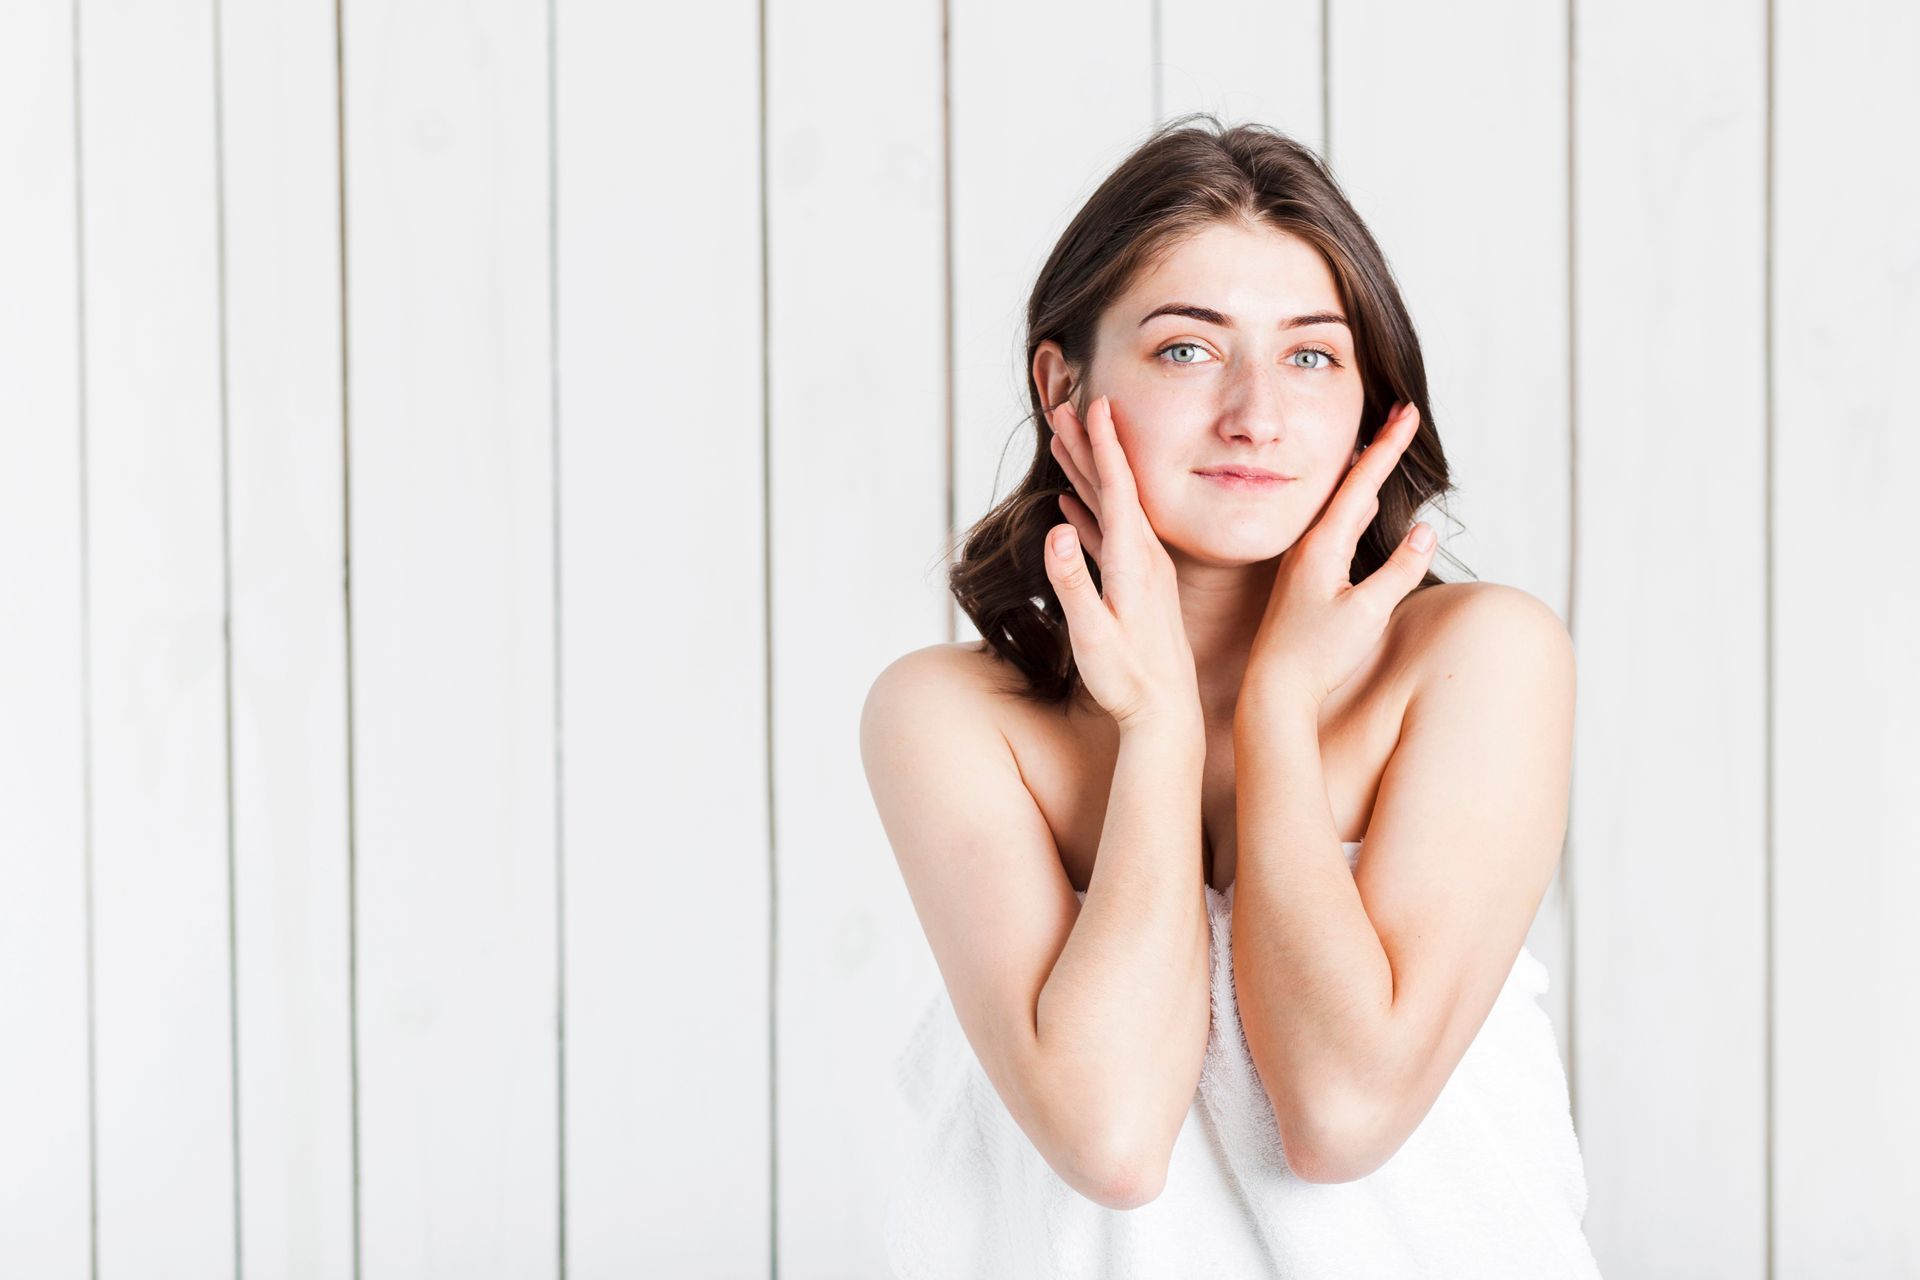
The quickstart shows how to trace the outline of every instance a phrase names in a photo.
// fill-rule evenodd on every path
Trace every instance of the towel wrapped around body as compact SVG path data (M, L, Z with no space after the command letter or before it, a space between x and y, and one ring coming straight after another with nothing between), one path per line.
M1552 1020L1536 1001L1549 985L1546 968L1523 947L1490 1014L1428 1113L1400 1149L1374 1173L1349 1183L1308 1183L1292 1173L1285 1160L1272 1110L1243 1036L1231 975L1231 884L1224 893L1204 885L1211 929L1211 1028L1196 1096L1174 1146L1163 1192L1133 1210L1110 1210L1079 1194L1052 1170L1013 1119L974 1055L943 987L934 992L895 1064L896 1083L920 1120L914 1151L894 1184L884 1219L887 1259L900 1280L1022 1280L1146 1280L1196 1276L1358 1280L1598 1278L1598 1268L1581 1227L1588 1193ZM1350 863L1360 842L1347 843Z

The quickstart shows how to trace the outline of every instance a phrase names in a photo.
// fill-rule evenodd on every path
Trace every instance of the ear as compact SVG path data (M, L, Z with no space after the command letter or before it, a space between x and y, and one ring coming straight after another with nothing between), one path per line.
M1059 344L1051 338L1040 343L1035 352L1032 374L1043 408L1050 409L1080 390L1078 373L1068 363Z

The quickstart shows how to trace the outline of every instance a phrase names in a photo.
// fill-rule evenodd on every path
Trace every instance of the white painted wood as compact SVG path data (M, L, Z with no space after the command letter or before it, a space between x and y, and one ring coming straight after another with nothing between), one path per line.
M1574 623L1581 664L1574 825L1578 1118L1590 1188L1587 1233L1608 1275L1752 1277L1765 1274L1765 671L1764 12L1727 3L1685 10L1643 2L1582 12L1576 45L1576 550Z
M1433 415L1457 489L1431 517L1442 540L1433 567L1449 581L1474 577L1515 585L1545 601L1569 622L1569 490L1566 181L1566 15L1560 6L1487 3L1421 7L1376 0L1344 0L1330 8L1330 162L1337 179L1383 248L1421 340ZM1563 1058L1571 1062L1570 973L1565 894L1578 852L1570 840L1525 942L1551 973L1541 1004L1553 1019Z
M98 1275L213 1278L235 1272L235 1219L223 544L222 417L213 29L209 7L79 8L90 698Z
M352 1060L349 967L346 618L335 15L331 2L220 6L220 78L224 193L234 760L231 783L234 827L241 1272L252 1280L286 1276L350 1280L354 1273Z
M543 8L516 4L393 6L351 3L344 10L352 709L362 1275L371 1280L405 1277L540 1277L559 1273L558 988L556 918L555 673L547 29Z
M1146 138L1154 126L1152 5L1146 0L1103 5L1087 0L1036 5L996 0L957 6L951 20L953 205L952 224L955 437L953 487L956 535L963 533L1016 485L1039 453L1045 424L1032 421L1025 353L1026 306L1040 269L1072 217L1115 166ZM975 641L979 631L953 606L954 638Z
M1228 125L1251 121L1272 126L1317 149L1324 145L1322 5L1319 0L1231 0L1227 3L1206 3L1201 0L1159 0L1155 65L1156 95L1162 121L1193 111L1212 112Z
M1785 1280L1920 1275L1919 1108L1912 1065L1920 1055L1920 932L1920 828L1914 779L1920 771L1920 679L1914 660L1920 613L1909 567L1915 538L1912 487L1920 462L1910 387L1920 338L1920 177L1906 156L1920 104L1910 53L1920 45L1920 15L1911 7L1853 3L1836 8L1793 2L1776 9L1774 269L1773 662L1775 981L1773 1139L1775 1274Z
M0 594L6 617L0 628L0 1026L7 1030L0 1074L0 1275L73 1280L91 1276L88 1021L80 369L73 23L68 5L38 3L0 6L0 172L9 176L0 191Z
M560 5L557 15L558 320L566 957L567 1276L577 1280L637 1275L767 1275L772 1261L765 535L758 8L742 1L681 10L669 40L647 7L603 1ZM845 437L841 402L796 415L794 431L811 451ZM788 620L793 642L820 623L811 597ZM809 482L788 497L804 519L821 494ZM803 526L778 556L809 560ZM807 1113L823 1100L785 1092L784 1106ZM790 1030L803 1055L811 1041L804 1025ZM815 1168L822 1152L801 1147L801 1166Z
M941 4L864 1L832 5L773 3L767 13L770 455L773 798L776 878L777 1272L784 1279L888 1276L881 1229L887 1197L911 1133L908 1110L893 1086L892 1066L910 1028L929 953L868 795L857 742L863 696L880 668L903 652L946 639L942 552L947 529L947 432ZM740 557L738 572L751 581L752 558Z

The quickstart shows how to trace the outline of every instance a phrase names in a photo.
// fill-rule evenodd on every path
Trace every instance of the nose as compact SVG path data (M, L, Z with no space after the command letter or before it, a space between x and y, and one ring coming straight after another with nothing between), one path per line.
M1285 383L1285 370L1273 361L1257 360L1243 363L1224 382L1225 398L1220 411L1218 428L1223 437L1258 447L1286 439L1289 390Z

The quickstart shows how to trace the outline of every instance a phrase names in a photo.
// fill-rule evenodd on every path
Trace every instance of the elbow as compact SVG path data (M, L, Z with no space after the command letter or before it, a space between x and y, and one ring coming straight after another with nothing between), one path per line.
M1284 1144L1287 1163L1292 1173L1302 1181L1318 1184L1335 1184L1357 1181L1373 1173L1384 1161L1375 1159L1358 1148Z
M1380 1141L1376 1127L1362 1119L1365 1113L1356 1108L1328 1108L1312 1116L1281 1125L1281 1143L1288 1169L1302 1181L1318 1184L1333 1184L1357 1181L1375 1172L1390 1158L1398 1143L1390 1146Z
M1099 1155L1074 1161L1075 1176L1070 1180L1076 1191L1105 1208L1124 1211L1139 1208L1155 1200L1165 1188L1170 1162L1170 1153L1144 1155L1133 1149L1111 1148Z
M1154 1201L1164 1189L1167 1177L1166 1163L1136 1160L1089 1171L1092 1175L1086 1182L1088 1198L1108 1209L1122 1211L1137 1209Z

